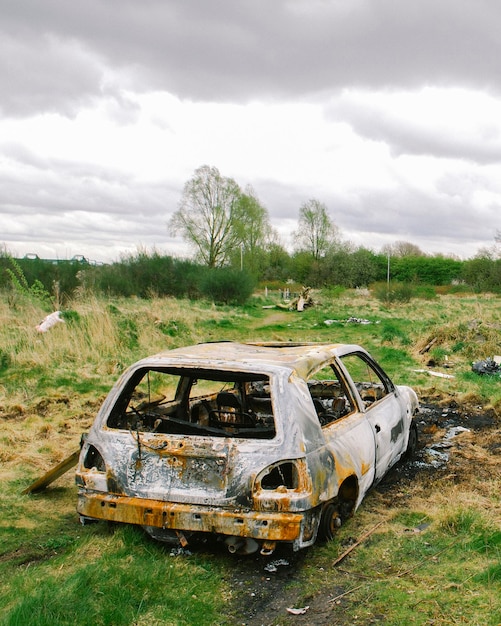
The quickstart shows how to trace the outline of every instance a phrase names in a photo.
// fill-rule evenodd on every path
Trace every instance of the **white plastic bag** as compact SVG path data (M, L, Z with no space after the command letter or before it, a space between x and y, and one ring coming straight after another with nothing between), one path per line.
M42 322L36 326L36 330L42 333L46 332L55 325L60 322L64 324L64 319L61 318L61 311L56 311L46 316Z

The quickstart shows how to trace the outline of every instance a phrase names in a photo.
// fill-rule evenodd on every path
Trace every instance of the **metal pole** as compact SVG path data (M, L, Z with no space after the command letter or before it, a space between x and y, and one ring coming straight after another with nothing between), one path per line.
M390 251L388 251L387 260L387 298L389 301L390 282Z

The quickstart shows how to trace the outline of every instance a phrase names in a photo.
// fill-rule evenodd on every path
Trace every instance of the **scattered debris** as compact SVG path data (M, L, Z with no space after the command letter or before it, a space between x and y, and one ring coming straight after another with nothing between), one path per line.
M324 324L329 325L331 325L337 323L352 323L364 325L368 325L374 323L367 319L359 318L352 316L352 317L342 320L333 319L329 319L324 321ZM381 322L377 321L376 324L380 323Z
M271 561L264 566L264 570L268 572L273 573L277 571L279 566L289 566L290 562L285 559L276 559L278 560Z
M364 541L380 527L386 520L382 520L376 524L373 528L366 532L359 540L354 543L343 553L333 562L332 566L334 567L339 563L354 549Z
M431 370L421 369L415 369L414 372L419 373L426 373L430 375L431 376L439 377L443 378L450 379L454 378L454 376L449 374L444 373Z
M330 603L334 603L339 604L339 600L349 594L363 587L364 585L362 584L350 589L343 593L336 596L328 601Z
M311 287L303 287L301 292L298 297L297 297L285 304L276 305L280 308L291 310L296 310L302 312L306 308L314 305L314 302L311 296Z
M501 375L501 356L494 356L493 358L489 357L487 359L473 362L472 367L472 371L480 375Z
M58 323L63 323L66 321L61 317L62 313L58 310L46 316L42 322L36 326L36 330L41 333L44 333L54 326Z
M25 489L22 492L23 495L40 491L44 489L58 478L68 471L77 464L80 452L79 448L58 464L43 475L43 476L36 480Z
M288 613L295 615L302 615L306 613L308 611L309 607L310 606L304 606L306 607L298 608L288 608L286 609Z
M438 338L436 337L435 337L423 348L419 351L419 355L420 353L421 355L429 351L433 345L437 342Z
M171 548L169 555L173 557L178 556L191 556L192 552L188 549L182 546L179 546Z
M429 465L437 469L442 467L448 463L450 455L448 451L453 445L450 441L458 435L465 432L470 432L470 429L460 426L454 426L447 430L442 440L429 446L425 451L430 459Z
M471 429L460 426L454 426L447 431L445 437L446 440L449 440L457 436L458 434L466 432L470 432L470 430Z
M412 529L406 528L404 532L418 534L422 533L430 527L430 523L424 523L420 524Z

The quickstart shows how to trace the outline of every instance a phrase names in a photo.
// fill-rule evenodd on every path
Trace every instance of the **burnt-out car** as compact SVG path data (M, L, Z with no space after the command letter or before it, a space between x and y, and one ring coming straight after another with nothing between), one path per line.
M141 525L156 539L186 544L192 536L208 532L223 539L231 552L248 553L260 549L262 554L271 554L279 542L289 542L295 551L313 544L318 536L329 539L346 518L354 512L366 494L405 453L416 447L417 431L412 417L418 411L418 399L412 388L395 385L368 353L360 346L337 344L250 344L223 342L202 344L163 352L137 362L122 375L104 402L82 447L76 475L79 513L82 520L106 520Z

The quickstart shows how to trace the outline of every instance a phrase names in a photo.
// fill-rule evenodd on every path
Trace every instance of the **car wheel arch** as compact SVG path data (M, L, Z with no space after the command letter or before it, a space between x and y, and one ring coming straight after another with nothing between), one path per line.
M322 507L319 523L318 534L319 538L328 541L334 537L336 531L353 513L356 507L359 495L359 487L358 478L354 475L350 475L339 486L338 493L336 497L324 503Z

